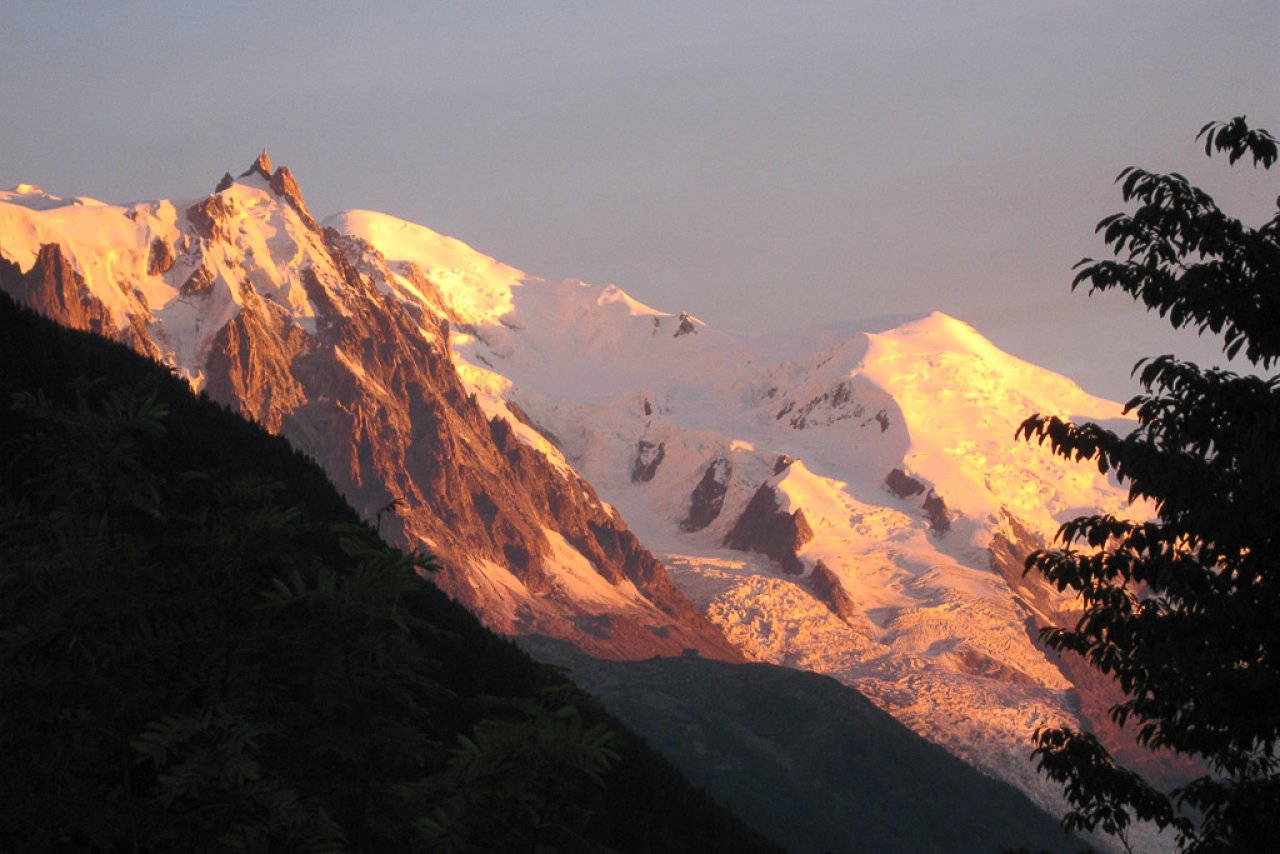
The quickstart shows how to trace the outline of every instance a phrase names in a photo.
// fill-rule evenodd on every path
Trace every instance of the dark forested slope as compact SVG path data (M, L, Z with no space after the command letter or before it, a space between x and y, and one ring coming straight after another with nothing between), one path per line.
M314 464L277 438L189 391L183 382L120 345L62 328L19 307L0 293L0 744L7 768L0 778L0 848L7 850L549 850L772 851L554 672L535 664L414 573L423 562L389 549L364 527Z

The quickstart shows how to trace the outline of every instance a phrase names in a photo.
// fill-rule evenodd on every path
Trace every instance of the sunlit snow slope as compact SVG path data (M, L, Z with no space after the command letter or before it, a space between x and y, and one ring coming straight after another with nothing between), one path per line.
M657 311L635 301L616 287L531 278L422 227L360 210L333 217L327 224L370 241L403 273L411 262L437 284L455 322L454 355L463 375L491 411L512 407L616 508L648 547L664 558L676 583L752 658L829 673L861 690L916 730L1053 805L1054 793L1035 773L1028 759L1030 734L1039 725L1078 718L1081 701L1067 676L1033 641L1035 629L1069 611L1070 603L1008 565L1055 531L1059 521L1089 509L1126 513L1125 493L1096 472L1014 439L1016 426L1034 411L1094 420L1119 419L1121 405L1088 395L1072 382L1000 351L967 324L941 313L834 325L749 339L723 334L694 318ZM991 548L994 537L1004 544L1004 572Z

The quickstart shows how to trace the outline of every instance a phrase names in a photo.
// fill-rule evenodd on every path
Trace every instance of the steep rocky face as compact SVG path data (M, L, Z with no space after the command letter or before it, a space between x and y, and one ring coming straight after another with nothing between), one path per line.
M707 656L739 660L737 652L670 582L664 569L583 479L530 446L519 418L508 411L487 412L463 386L450 355L448 316L432 311L432 285L420 269L403 271L423 298L408 304L394 295L399 280L372 245L319 228L306 209L296 182L284 166L273 171L265 153L243 175L155 228L166 233L139 232L137 279L180 300L143 313L136 302L115 316L94 289L126 287L124 280L86 282L56 243L43 246L29 271L0 257L0 286L20 300L67 325L121 338L147 354L182 361L210 396L286 437L319 461L354 507L396 543L433 552L443 565L435 581L502 632L536 631L572 641L601 656L671 655L693 647Z
M71 266L58 245L50 243L41 246L33 266L24 274L16 263L0 259L0 285L15 298L43 314L65 325L94 332L106 336L115 336L118 331L105 305L87 287L82 276Z
M702 530L712 523L719 516L727 490L727 484L732 471L731 463L723 457L717 457L708 464L704 473L691 494L688 514L680 523L681 529L687 532Z
M156 236L151 243L147 269L148 275L161 275L168 272L173 266L175 259L173 248L165 238Z
M274 192L289 203L308 227L314 230L318 229L318 225L303 201L300 188L287 167L281 165L269 179L269 185Z
M777 491L767 482L760 486L733 527L725 538L724 545L730 548L761 553L775 560L786 574L799 575L804 573L804 564L797 556L798 549L813 539L813 533L801 508L789 513L780 509Z
M856 604L848 594L836 573L820 559L816 564L808 580L810 590L816 599L823 603L834 614L846 623L850 623L857 619L861 613Z

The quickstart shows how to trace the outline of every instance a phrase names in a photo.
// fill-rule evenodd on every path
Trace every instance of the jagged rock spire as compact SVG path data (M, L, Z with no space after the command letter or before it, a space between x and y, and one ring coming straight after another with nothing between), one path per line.
M300 189L296 181L287 167L281 165L269 179L269 186L277 195L285 199L298 213L306 225L314 230L319 230L319 226L310 213L303 201Z
M679 337L686 334L696 334L697 330L693 322L692 316L687 312L682 311L679 320L679 325L673 337Z
M248 170L242 173L241 177L245 177L256 172L265 178L269 180L272 174L272 164L264 146L261 153Z

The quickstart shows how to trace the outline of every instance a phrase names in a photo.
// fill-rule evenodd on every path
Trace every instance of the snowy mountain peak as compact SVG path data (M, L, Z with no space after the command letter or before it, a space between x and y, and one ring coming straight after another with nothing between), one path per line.
M1027 739L1035 725L1085 724L1070 675L1036 643L1034 628L1072 608L1051 589L1015 570L1020 556L1081 510L1128 513L1126 494L1108 479L1013 437L1018 424L1034 411L1095 420L1120 419L1121 405L1085 394L1074 382L1003 353L971 326L944 313L878 318L747 338L725 333L688 314L651 308L616 286L539 279L426 227L372 211L350 210L315 223L289 170L272 166L264 151L247 172L204 199L116 206L58 199L28 185L0 196L0 286L56 312L79 300L62 318L128 341L317 457L357 508L369 514L394 505L383 533L449 557L448 589L501 631L552 633L610 655L643 655L695 646L724 657L748 657L824 672L858 688L918 731L1046 801L1052 797L1030 763Z
M14 204L33 210L48 210L68 206L78 206L101 207L104 203L92 198L79 196L67 199L45 192L39 185L21 183L7 190L0 190L0 203Z
M594 487L666 561L678 586L750 657L825 672L857 687L921 732L1050 804L1055 796L1029 763L1029 721L1080 721L1071 682L1037 643L1027 622L1033 598L1037 614L1066 612L1072 605L1036 579L1019 579L1017 591L994 568L993 543L1021 554L1053 534L1060 520L1085 509L1127 512L1125 492L1096 473L1013 438L1018 423L1035 411L1096 420L1120 419L1121 405L1086 394L1073 381L1003 353L969 324L940 312L871 319L746 338L720 333L684 311L675 316L643 305L617 287L533 278L428 230L377 214L350 212L328 222L377 246L401 268L426 270L455 319L453 354L461 374L490 411L515 411Z

